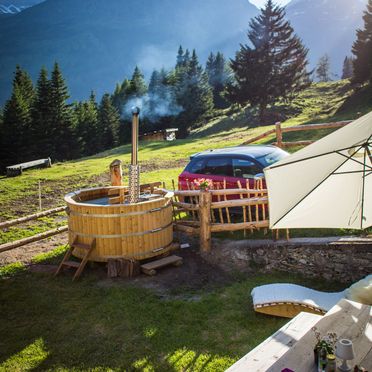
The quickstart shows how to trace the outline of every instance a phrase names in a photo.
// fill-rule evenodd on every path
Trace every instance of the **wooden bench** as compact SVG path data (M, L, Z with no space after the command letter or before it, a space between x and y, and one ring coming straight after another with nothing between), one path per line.
M13 177L21 175L24 169L27 169L39 167L51 167L51 160L52 159L49 158L45 159L40 159L28 162L13 165L6 167L6 173L7 177Z
M353 366L358 364L370 371L372 367L372 307L343 299L323 316L307 313L301 313L266 340L233 365L227 371L232 372L255 371L279 372L286 368L299 372L313 372L317 371L314 361L313 347L316 343L315 335L311 329L314 325L323 337L328 332L335 332L339 338L351 339L354 345L355 359L348 364Z

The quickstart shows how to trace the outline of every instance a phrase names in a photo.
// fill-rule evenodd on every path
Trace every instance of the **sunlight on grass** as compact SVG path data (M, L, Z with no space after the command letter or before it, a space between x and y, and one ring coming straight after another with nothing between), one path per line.
M38 367L45 360L46 360L49 354L45 346L45 344L42 338L38 338L32 343L16 354L12 356L0 365L0 371L23 371L29 371L34 369Z
M149 358L143 358L134 362L132 366L133 366L134 370L138 370L142 372L154 372L155 370L154 366L149 362Z
M25 265L19 262L17 262L15 263L9 264L5 266L0 267L0 278L4 277L8 277L13 276L22 272L26 270L26 269Z
M66 245L62 245L48 252L37 255L36 256L32 258L32 263L37 264L42 263L59 262L61 258L61 256L65 253L68 248Z
M151 338L155 336L158 331L159 330L155 327L150 327L144 330L144 336L147 338Z
M4 371L18 371L12 367L20 366L20 371L28 369L58 371L72 370L81 371L137 370L142 371L223 371L282 326L288 320L256 313L253 309L250 293L254 286L276 282L296 283L321 290L339 290L339 286L323 280L306 279L287 273L278 273L250 275L241 274L237 280L220 284L207 290L203 286L192 288L179 287L177 292L183 299L169 291L165 300L154 291L140 287L133 282L119 281L111 282L98 277L96 272L88 271L79 282L71 283L71 276L66 274L52 279L43 273L24 271L19 274L0 279L0 361L4 363L0 369ZM188 297L198 295L198 301L187 301ZM37 341L42 335L42 341Z
M198 353L192 350L186 348L182 348L177 350L171 354L167 355L167 360L174 369L178 371L191 371L195 370L200 371L214 371L227 369L230 366L236 361L232 358L213 355L206 353Z

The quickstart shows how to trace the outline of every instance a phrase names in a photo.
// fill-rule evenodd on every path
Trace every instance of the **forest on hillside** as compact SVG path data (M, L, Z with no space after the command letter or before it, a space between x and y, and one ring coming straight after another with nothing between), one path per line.
M53 161L62 161L90 155L130 141L130 112L132 106L139 106L141 110L141 132L173 127L178 128L180 137L186 137L193 126L201 125L217 111L233 105L244 107L248 105L257 112L258 122L268 125L266 113L268 107L282 100L289 101L311 84L313 80L326 81L333 79L330 73L329 58L325 55L319 61L315 71L308 71L308 51L286 18L285 9L268 0L261 13L250 21L247 44L241 45L234 58L228 61L221 52L211 53L205 66L201 65L196 51L180 47L175 57L174 69L154 70L148 84L138 65L134 69L132 76L117 84L113 92L104 94L98 103L93 91L87 101L70 102L68 88L59 65L55 63L50 74L42 67L35 86L26 70L17 65L14 75L12 92L0 114L0 167L2 172L7 165L43 157L51 157ZM358 30L352 51L353 57L345 56L342 78L350 79L355 89L372 82L372 0L369 0L363 17L364 28Z

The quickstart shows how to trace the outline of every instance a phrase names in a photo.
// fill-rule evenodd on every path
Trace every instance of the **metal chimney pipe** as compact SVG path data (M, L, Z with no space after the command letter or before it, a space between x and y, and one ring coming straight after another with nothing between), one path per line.
M138 142L139 122L139 117L140 109L137 107L133 107L132 110L132 148L131 161L131 165L137 165L138 163Z
M138 164L138 141L139 123L139 119L140 109L137 107L132 107L132 144L131 163L129 167L129 204L137 203L139 201L140 191L140 168Z

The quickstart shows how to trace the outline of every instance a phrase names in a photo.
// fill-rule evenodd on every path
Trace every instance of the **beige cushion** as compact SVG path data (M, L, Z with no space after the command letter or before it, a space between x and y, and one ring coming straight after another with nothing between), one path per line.
M349 289L346 290L346 298L353 301L368 305L372 305L372 275L368 275L368 276L352 285Z

